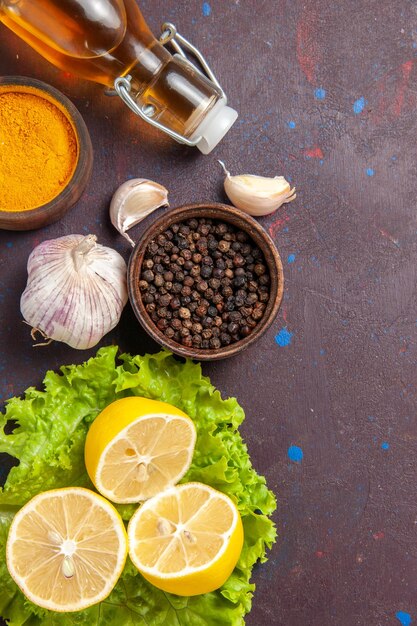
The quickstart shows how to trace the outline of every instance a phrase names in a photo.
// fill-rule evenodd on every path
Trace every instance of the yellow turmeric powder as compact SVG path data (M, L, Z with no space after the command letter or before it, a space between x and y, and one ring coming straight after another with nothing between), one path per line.
M62 110L39 91L31 88L6 85L0 88L0 210L13 212L32 210L52 200L66 187L74 172L78 157L78 144L75 132L69 120Z

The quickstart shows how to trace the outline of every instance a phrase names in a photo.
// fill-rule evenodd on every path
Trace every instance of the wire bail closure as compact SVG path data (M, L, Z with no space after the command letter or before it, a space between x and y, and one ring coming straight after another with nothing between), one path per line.
M201 137L190 140L157 121L152 118L155 113L155 107L150 104L146 104L140 107L131 95L131 83L132 77L128 75L116 78L114 84L115 91L123 101L135 114L154 127L164 132L178 142L194 148L200 142ZM161 26L161 34L158 41L165 46L169 44L173 47L177 54L181 56L183 60L190 64L194 69L203 74L199 68L187 58L184 49L195 57L198 61L209 79L220 91L223 98L226 97L224 92L210 67L202 53L192 44L188 40L178 33L177 29L174 24L167 22Z

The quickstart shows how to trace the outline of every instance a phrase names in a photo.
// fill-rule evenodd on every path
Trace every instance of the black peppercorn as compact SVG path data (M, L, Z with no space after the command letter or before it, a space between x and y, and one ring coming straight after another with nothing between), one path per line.
M203 318L207 313L207 309L209 308L205 306L200 304L201 305L197 308L195 312L198 317Z
M196 288L198 291L203 292L207 290L208 288L208 284L205 280L201 280L201 281L197 283Z
M169 305L172 298L173 297L169 294L164 294L166 295L162 295L159 299L159 303L161 306L166 307Z
M215 337L213 337L210 341L210 343L209 344L211 349L218 349L221 347L221 343L219 338Z
M180 319L176 318L174 318L171 322L171 326L175 331L179 331L182 327L182 322Z
M167 338L172 339L175 333L174 329L172 327L168 326L165 330L164 333Z
M229 286L222 287L222 291L221 289L222 295L226 298L228 298L232 296L233 294L233 290L230 286Z
M229 334L224 332L222 333L221 333L219 338L222 345L226 346L230 344L231 342L231 338Z
M186 296L190 296L192 291L191 287L184 285L184 286L181 291L181 295Z
M242 306L240 309L240 311L243 317L248 317L252 314L253 308L251 307L246 306Z
M179 309L181 305L180 300L178 297L172 297L169 303L170 308L174 310Z
M202 342L202 338L201 335L197 334L192 336L192 346L196 348L198 348L200 347Z
M245 287L247 282L245 277L243 276L236 276L233 280L233 285L235 289L239 289L243 287Z
M236 240L242 243L244 243L248 241L248 236L245 232L241 231L238 231L236 234Z
M164 281L165 282L163 277L162 274L156 274L155 278L154 279L154 283L156 287L161 287L164 285Z
M212 318L208 316L203 317L201 324L202 323L203 328L210 328L214 325L213 318Z
M263 310L259 309L260 308L255 308L252 313L252 318L257 321L261 319L263 316Z
M218 248L220 252L225 253L230 249L230 242L223 239L218 243Z
M203 265L200 273L203 279L208 279L211 277L213 270L212 268L206 265Z
M168 327L168 321L165 319L159 319L157 323L157 325L158 329L164 332Z
M144 303L147 304L153 303L155 299L153 295L150 293L146 293L143 298Z
M148 269L142 273L143 280L148 282L148 283L153 281L154 279L154 273L152 270Z

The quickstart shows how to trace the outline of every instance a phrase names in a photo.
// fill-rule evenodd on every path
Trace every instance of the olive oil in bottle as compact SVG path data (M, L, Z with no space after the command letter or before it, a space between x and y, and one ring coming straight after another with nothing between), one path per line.
M33 48L57 67L112 88L117 80L128 77L123 94L128 93L127 104L144 118L181 141L197 146L204 153L210 152L226 133L237 117L237 113L226 106L227 102L221 88L203 74L181 54L172 55L151 33L135 0L25 0L0 0L0 21L24 40Z

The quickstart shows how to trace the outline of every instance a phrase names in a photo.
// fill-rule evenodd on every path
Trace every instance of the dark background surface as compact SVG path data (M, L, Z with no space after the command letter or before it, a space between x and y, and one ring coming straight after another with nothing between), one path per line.
M83 198L58 224L28 233L0 231L0 392L2 401L40 383L47 369L84 361L96 351L76 351L62 344L34 350L19 311L19 299L26 283L26 262L31 249L42 240L67 234L94 232L101 243L113 246L128 259L129 246L111 227L108 216L109 201L117 186L131 176L156 180L169 188L171 206L200 201L225 201L217 158L223 159L233 174L284 175L297 186L297 200L261 222L274 238L283 259L286 282L284 302L275 323L255 346L233 359L202 366L225 396L235 395L248 415L242 430L257 470L264 474L278 498L277 524L280 536L268 562L255 570L256 594L247 626L380 626L417 623L416 352L416 219L417 5L409 0L357 0L330 4L325 0L173 2L143 0L140 6L155 33L164 19L169 19L206 54L241 117L220 145L209 157L180 146L137 121L119 101L105 97L101 86L83 82L54 68L0 25L0 75L20 74L39 78L62 90L79 108L90 131L95 151L94 175ZM144 335L128 305L118 327L99 344L118 343L122 349L136 354L159 349Z

